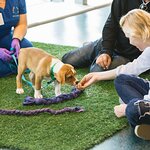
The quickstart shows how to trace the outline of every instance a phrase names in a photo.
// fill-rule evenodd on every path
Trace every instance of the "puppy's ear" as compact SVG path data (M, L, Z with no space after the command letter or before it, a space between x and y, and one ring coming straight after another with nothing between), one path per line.
M66 72L64 71L59 71L56 75L56 77L57 81L61 84L65 84L65 76Z
M73 66L72 66L68 64L64 64L60 70L55 76L57 80L60 84L65 84L65 82L66 76L71 69L73 69Z

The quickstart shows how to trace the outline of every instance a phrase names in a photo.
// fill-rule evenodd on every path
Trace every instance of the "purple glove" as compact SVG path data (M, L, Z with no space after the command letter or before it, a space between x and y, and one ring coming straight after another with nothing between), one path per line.
M19 53L20 49L20 40L16 38L13 38L12 41L11 45L11 49L14 49L15 51L14 55L18 58Z
M12 56L10 55L13 53L8 50L4 48L0 48L0 59L6 62L8 62L12 60Z

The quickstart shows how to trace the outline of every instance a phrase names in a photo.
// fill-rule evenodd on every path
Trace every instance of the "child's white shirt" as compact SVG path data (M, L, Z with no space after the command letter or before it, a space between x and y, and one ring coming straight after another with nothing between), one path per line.
M118 66L116 69L116 74L117 76L121 74L130 74L130 75L132 74L137 76L146 71L150 69L150 47L147 47L138 58L133 60L133 62L130 62L125 65ZM150 89L147 96L146 94L144 97L144 100L150 100ZM150 81L148 81L149 83L149 87L150 85Z

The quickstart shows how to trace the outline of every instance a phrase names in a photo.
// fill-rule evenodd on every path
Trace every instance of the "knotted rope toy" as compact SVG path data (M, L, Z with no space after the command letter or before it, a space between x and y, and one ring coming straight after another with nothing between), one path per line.
M38 115L38 114L47 112L47 113L55 115L62 114L66 112L83 112L84 110L83 108L79 107L67 107L59 110L55 110L47 108L38 109L34 110L30 110L26 111L22 110L10 110L0 109L0 114L3 115L21 115L25 116Z
M22 110L12 110L0 109L0 114L3 115L21 115L25 116L38 115L38 114L47 112L47 113L55 115L60 114L62 114L66 112L82 112L85 110L82 107L78 106L74 107L67 107L59 110L55 110L47 108L38 109L34 110L30 110L26 111ZM39 105L43 104L46 105L62 102L66 100L74 99L75 98L79 96L83 91L84 90L79 90L75 88L74 88L71 93L67 94L62 94L58 96L51 98L38 98L26 97L23 103L23 105Z
M41 105L45 104L43 105L48 105L57 103L62 102L64 101L73 99L77 97L82 93L83 93L83 90L79 90L75 88L73 88L71 92L72 93L66 94L62 94L58 96L51 98L35 98L28 96L24 99L23 105Z

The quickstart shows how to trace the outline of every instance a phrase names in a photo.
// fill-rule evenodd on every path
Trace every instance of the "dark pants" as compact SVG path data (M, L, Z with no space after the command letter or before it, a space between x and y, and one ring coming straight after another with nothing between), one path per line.
M76 68L90 67L90 72L100 72L105 70L100 66L96 64L97 57L100 55L101 45L101 39L99 40L85 44L81 47L67 53L62 57L62 61L65 63L71 64L72 65ZM121 56L117 55L114 53L112 58L112 62L109 68L109 70L113 69L120 65L125 64L130 61L128 59Z
M0 77L2 77L7 76L11 74L16 74L17 72L17 67L14 61L12 59L12 61L8 63L1 60L0 61ZM12 36L11 32L9 35L7 35L1 39L0 40L0 48L6 48L6 49L10 50L11 46ZM28 41L28 40L24 38L21 42L20 45L21 48L31 47L33 46L31 42Z
M149 102L150 105L150 101L143 100L145 94L146 95L147 95L149 90L149 85L148 81L141 78L137 77L133 75L129 75L121 74L115 79L114 84L115 82L115 87L118 94L121 98L124 103L127 104L126 112L126 116L128 120L128 121L132 127L135 127L136 125L143 124L150 124L150 115L141 116L141 110L139 109L145 109L143 108L139 108L139 107L138 103L141 101L145 102Z

